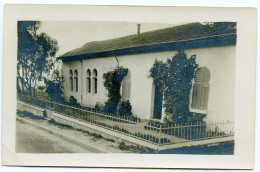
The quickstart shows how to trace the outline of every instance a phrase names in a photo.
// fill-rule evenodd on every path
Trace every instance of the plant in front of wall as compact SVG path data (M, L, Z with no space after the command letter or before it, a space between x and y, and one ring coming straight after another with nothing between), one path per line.
M95 110L98 111L103 111L104 110L104 106L99 102L96 102L95 106Z
M121 66L118 66L117 68L113 70L103 74L103 78L104 80L103 84L106 89L107 89L108 93L108 99L105 103L104 107L104 111L108 113L116 113L118 104L121 98L120 91L121 83L124 77L127 75L128 69Z
M50 78L44 78L44 83L46 87L46 93L48 94L52 101L58 102L61 103L65 103L65 101L63 97L63 85L64 79L61 75L59 71L60 70L56 70L58 69L54 70Z
M184 51L178 51L178 53L170 59L165 62L157 60L155 62L150 70L150 77L153 78L155 84L160 85L164 96L164 102L163 106L165 107L166 119L167 123L182 123L182 124L186 123L191 116L189 109L189 99L190 91L192 87L192 79L194 78L195 72L198 66L196 63L196 55L192 55L189 59Z
M117 107L117 111L118 115L125 116L130 116L132 115L131 111L132 107L129 101L130 100L120 100Z
M70 96L69 101L69 105L74 106L79 106L79 104L77 100L74 96Z

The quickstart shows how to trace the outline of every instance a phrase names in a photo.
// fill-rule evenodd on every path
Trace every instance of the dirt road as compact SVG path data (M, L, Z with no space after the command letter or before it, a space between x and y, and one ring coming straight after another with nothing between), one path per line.
M52 135L42 130L24 123L17 121L16 126L16 152L21 153L80 153L78 152L83 153L94 152L92 149L88 150L86 149L71 143L58 137Z

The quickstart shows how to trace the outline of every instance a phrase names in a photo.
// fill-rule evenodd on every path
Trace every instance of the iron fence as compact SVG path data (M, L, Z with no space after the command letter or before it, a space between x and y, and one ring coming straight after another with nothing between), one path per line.
M94 109L83 107L75 107L68 105L50 101L41 99L38 97L30 97L32 96L18 94L17 98L21 101L38 106L44 108L50 109L62 115L77 119L91 124L127 135L160 146L173 144L194 141L202 140L225 137L234 136L234 122L232 121L213 122L209 123L201 122L192 123L190 122L186 124L182 125L178 124L173 124L169 125L150 122L142 122L137 118L121 116L120 115L101 112Z

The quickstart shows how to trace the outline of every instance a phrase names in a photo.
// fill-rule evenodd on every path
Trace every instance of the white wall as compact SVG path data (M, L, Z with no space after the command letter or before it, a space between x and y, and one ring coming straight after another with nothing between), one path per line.
M65 100L69 101L70 96L75 96L73 97L77 98L78 102L81 102L81 93L82 89L81 84L81 62L79 61L74 61L72 62L66 63L62 63L62 75L64 78L65 82L63 84L63 88L64 86L63 92ZM77 69L78 71L78 92L76 92L75 86L74 75L73 76L73 91L71 91L69 77L69 71L72 70L73 72Z
M204 48L185 50L185 52L189 57L195 53L197 56L197 62L200 67L206 66L210 71L211 77L210 82L209 100L206 120L232 120L234 117L234 83L235 61L235 46L222 47ZM104 103L107 99L107 93L103 85L103 81L102 77L105 72L111 70L117 66L117 60L113 57L109 57L105 58L99 58L84 60L82 62L83 69L81 74L81 62L79 61L63 63L63 75L65 80L64 87L64 93L67 100L69 99L69 96L75 96L80 103L82 94L82 104L89 106L94 106L98 102ZM152 91L152 78L148 78L149 71L156 59L161 60L165 60L173 56L178 52L174 51L166 51L168 52L148 53L144 54L128 55L117 57L119 61L119 65L126 67L131 71L131 96L130 100L132 107L133 114L145 119L151 119L153 110ZM86 89L86 73L87 69L90 69L92 73L94 69L97 69L98 75L98 90L97 94L87 94ZM69 88L69 70L71 69L75 70L77 68L79 72L79 92L71 92Z
M226 47L203 48L194 50L189 50L185 51L189 57L191 54L196 54L197 58L197 62L200 67L206 66L210 71L210 79L209 83L210 85L208 103L207 115L205 119L207 121L234 120L234 92L235 84L234 86L235 80L235 61L236 51L235 46L224 46Z

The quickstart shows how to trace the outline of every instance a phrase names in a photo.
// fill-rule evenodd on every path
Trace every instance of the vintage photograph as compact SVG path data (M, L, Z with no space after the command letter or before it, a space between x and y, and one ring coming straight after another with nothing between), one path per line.
M234 136L234 99L237 28L236 22L182 22L174 24L98 21L33 21L19 20L17 24L17 108L15 152L20 153L123 153L146 154L194 154L217 155L233 155L235 143Z
M75 5L35 5L9 4L5 6L4 29L2 128L2 164L11 166L65 167L159 169L165 168L192 169L254 169L255 135L256 53L256 8L211 7L137 6Z

